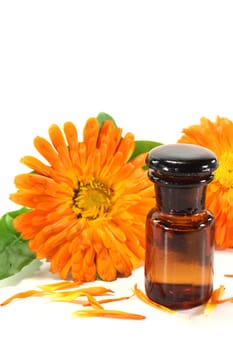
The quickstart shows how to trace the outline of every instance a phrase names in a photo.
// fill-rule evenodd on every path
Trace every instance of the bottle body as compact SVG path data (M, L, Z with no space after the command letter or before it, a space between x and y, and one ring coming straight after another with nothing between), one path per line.
M211 295L213 288L214 241L214 218L211 213L204 209L194 214L184 215L176 215L162 212L157 209L152 209L147 217L146 224L146 246L145 269L145 287L147 295L153 300L157 302L173 309L185 309L197 306L206 302Z
M214 238L214 217L205 207L205 200L207 185L213 180L214 172L218 165L216 156L212 151L200 146L188 144L173 144L157 146L149 152L146 161L148 168L148 176L154 184L155 192L155 208L148 213L146 224L145 284L146 293L150 299L173 309L188 309L205 303L210 298L213 288Z

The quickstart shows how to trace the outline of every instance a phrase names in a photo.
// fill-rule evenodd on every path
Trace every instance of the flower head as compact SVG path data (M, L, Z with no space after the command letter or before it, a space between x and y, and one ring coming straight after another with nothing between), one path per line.
M145 163L145 153L129 161L135 147L134 136L129 132L122 138L122 130L114 126L112 121L105 121L100 129L97 118L89 118L86 123L83 133L83 141L79 142L75 125L69 121L64 124L64 132L56 125L52 125L49 129L50 142L41 137L36 137L34 141L35 148L46 161L46 163L32 156L25 156L21 161L34 172L17 175L14 182L18 191L10 196L10 200L32 209L13 220L15 227L29 243L30 250L35 251L38 259L44 258L51 263L51 272L58 273L63 280L70 274L72 279L76 281L91 281L95 279L97 274L104 280L113 280L118 276L129 276L133 269L141 265L144 259L145 230L144 226L145 216L154 203L152 186L143 167Z
M177 142L197 144L211 149L216 155L219 162L219 166L215 172L215 176L214 181L209 184L207 188L206 203L207 208L211 210L215 216L216 222L215 238L217 247L222 248L226 248L233 247L233 122L226 118L217 116L215 123L204 117L200 119L200 124L191 126L183 130L183 134Z

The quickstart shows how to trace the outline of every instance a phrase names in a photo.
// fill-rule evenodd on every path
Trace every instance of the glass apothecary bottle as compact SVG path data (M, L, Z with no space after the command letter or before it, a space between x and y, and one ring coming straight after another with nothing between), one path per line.
M205 207L205 197L207 185L213 178L213 173L217 166L217 158L213 152L203 147L189 144L170 144L156 147L148 153L146 161L148 168L148 175L155 187L155 201L156 205L148 214L146 221L146 245L145 268L145 289L149 298L172 309L188 309L205 303L211 295L213 287L214 239L214 217Z

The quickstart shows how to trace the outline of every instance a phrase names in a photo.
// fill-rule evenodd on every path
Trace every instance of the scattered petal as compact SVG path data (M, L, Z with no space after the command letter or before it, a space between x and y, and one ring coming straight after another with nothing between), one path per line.
M100 309L102 310L91 309L87 310L85 309L83 310L78 310L74 312L73 311L73 316L76 317L104 317L109 318L124 319L137 320L141 320L145 319L145 316L139 314L124 312L125 311L114 310Z
M115 293L112 290L104 287L98 286L95 286L91 287L83 288L79 289L80 291L88 293L94 296L99 296Z
M38 288L42 289L42 290L50 292L58 290L62 290L76 287L81 285L82 283L83 282L66 281L62 281L64 282L53 283L51 284L39 285Z
M119 301L127 300L131 298L133 296L126 296L124 297L114 298L104 299L98 300L98 303L101 304L109 303ZM81 305L85 306L89 306L92 305L88 302L83 301L83 302L80 303ZM79 303L79 301L77 302Z
M216 301L217 304L220 304L228 302L233 302L233 297L228 297L230 298L221 299Z
M205 306L204 310L204 314L207 315L215 309L218 303L218 301L220 297L223 293L225 289L226 288L222 285L220 285L220 287L214 290L211 296Z
M14 295L10 297L1 303L0 306L4 306L8 304L14 300L17 299L21 299L33 296L44 296L46 292L34 290L29 290L25 292L21 292Z
M149 305L157 309L159 309L165 311L169 313L176 313L176 311L162 305L153 301L147 297L147 295L141 290L137 287L137 284L135 284L134 289L133 288L134 293L140 300Z

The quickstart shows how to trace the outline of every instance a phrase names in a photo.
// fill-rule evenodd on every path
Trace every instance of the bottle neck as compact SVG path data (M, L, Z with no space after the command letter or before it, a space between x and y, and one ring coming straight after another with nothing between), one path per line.
M200 185L191 187L183 186L166 186L156 183L155 184L155 189L157 210L161 212L170 214L175 215L192 215L204 210L205 208L205 203L206 185Z

